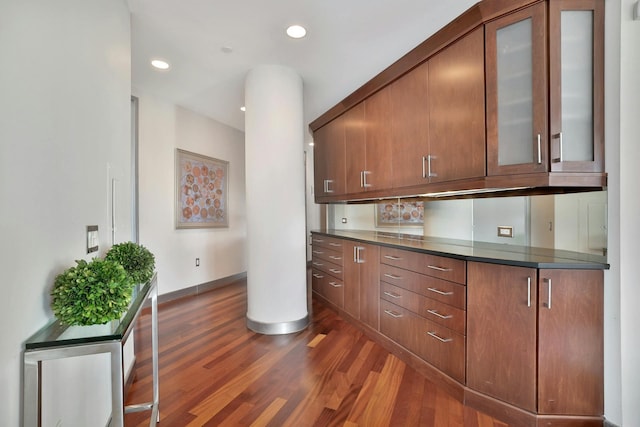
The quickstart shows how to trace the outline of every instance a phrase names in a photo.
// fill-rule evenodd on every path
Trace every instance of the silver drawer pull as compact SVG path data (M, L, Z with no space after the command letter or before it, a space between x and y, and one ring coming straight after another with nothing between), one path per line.
M443 338L439 336L434 332L428 331L430 332L427 332L428 335L440 341L440 342L447 343L453 341L453 339L451 338Z
M436 293L440 295L446 296L453 295L453 292L447 292L439 290L435 288L426 288L430 291Z
M442 319L449 319L453 317L452 315L443 315L437 312L437 310L434 310L428 309L427 312Z
M329 256L330 259L335 260L342 260L342 257L336 256Z
M427 265L428 268L433 269L438 271L447 272L454 270L450 268L445 268L432 265Z
M324 276L316 273L314 273L313 276L315 278L320 279L324 278Z
M335 274L341 274L342 272L341 270L331 269L329 269L329 271Z
M316 266L324 266L324 264L322 263L317 262L313 262L313 265Z
M337 247L341 247L342 245L338 243L336 243L330 242L329 245L332 246Z
M401 259L403 258L389 255L385 255L384 258L396 261Z
M330 285L335 288L338 288L342 286L341 284L334 282L329 282Z
M384 276L392 279L397 280L402 279L402 277L401 276L397 276L392 274L389 274L385 273Z
M395 318L399 318L403 317L402 314L394 312L395 311L389 310L384 310L385 313L390 316Z
M319 251L313 250L315 251L311 251L315 254L324 254L324 253L323 251Z
M313 242L324 243L325 241L321 239L313 239Z
M401 295L386 291L383 292L383 294L395 299L401 298Z

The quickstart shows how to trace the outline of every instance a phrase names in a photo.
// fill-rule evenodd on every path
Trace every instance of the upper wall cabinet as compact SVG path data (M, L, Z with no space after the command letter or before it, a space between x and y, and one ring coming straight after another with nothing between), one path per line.
M542 172L604 172L603 117L602 27L603 17L601 1L560 0L547 3L540 3L485 24L486 47L487 153L488 175L496 175Z
M443 182L466 178L484 177L485 173L485 114L484 91L484 37L482 29L478 29L429 59L429 151L426 168L429 182Z
M314 134L314 143L315 149L314 154L314 191L316 198L339 196L345 194L345 138L344 121L342 117L338 117L315 131Z

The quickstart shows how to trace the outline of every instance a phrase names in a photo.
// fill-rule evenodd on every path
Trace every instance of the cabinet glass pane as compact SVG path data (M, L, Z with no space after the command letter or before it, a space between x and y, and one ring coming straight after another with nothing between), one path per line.
M594 156L593 145L593 11L561 11L561 56L562 114L562 134L563 138L562 155L564 161L592 161Z
M497 50L498 125L498 165L504 165L525 164L534 162L533 137L533 121L532 30L532 19L529 18L500 29L496 32Z

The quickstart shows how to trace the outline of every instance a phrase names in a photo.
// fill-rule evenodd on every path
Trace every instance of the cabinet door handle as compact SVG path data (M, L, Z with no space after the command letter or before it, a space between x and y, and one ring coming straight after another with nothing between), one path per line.
M331 259L334 260L341 260L342 258L343 257L335 256L332 255L328 257Z
M435 159L435 156L429 155L427 156L428 170L428 177L437 177L437 174L432 172L432 159Z
M546 305L548 309L551 309L552 307L552 280L550 279L545 278L543 282L547 282L548 286L548 299Z
M341 270L331 269L329 269L329 271L335 274L341 274L342 272Z
M530 307L531 307L531 277L528 277L527 280L527 290L528 294L527 299L527 306Z
M334 192L333 189L330 188L330 184L333 183L333 180L325 179L324 182L324 189L325 193L332 193Z
M355 246L354 249L354 262L357 263L363 263L365 262L363 258L361 256L361 250L365 249L364 248L359 246Z
M401 295L386 291L383 292L383 294L395 299L401 298Z
M401 260L402 258L394 256L389 255L385 255L384 258L386 259L395 260L393 261Z
M395 280L399 280L403 278L401 276L397 276L392 274L389 274L385 273L384 276L388 278L394 279Z
M447 268L431 265L427 265L427 268L443 272L449 272L453 270L452 268Z
M563 137L562 132L559 132L556 136L559 140L559 157L554 159L554 162L562 162L563 160Z
M367 188L372 186L371 184L367 183L367 175L372 173L370 171L366 171L366 170L362 172L362 187Z
M538 162L536 163L540 164L542 163L541 150L541 134L538 133L537 136L537 148Z
M429 287L430 288L426 288L430 291L436 293L440 295L447 296L449 296L453 294L453 292L447 292L439 290L438 289Z
M562 162L563 162L563 135L561 131L559 134L559 161Z
M449 319L453 317L452 315L443 315L437 312L437 310L434 310L428 309L427 312L438 317L442 319Z
M453 339L451 338L443 338L439 336L433 331L428 331L427 334L436 339L444 343L447 343L453 341Z
M426 169L426 157L424 156L422 156L422 177L423 179L427 178Z
M332 287L337 288L341 287L342 285L335 282L329 282L329 283Z
M315 278L320 279L324 278L324 276L316 273L314 273L313 276Z
M390 316L395 318L399 318L403 317L403 315L399 313L397 313L391 310L384 310L385 313Z

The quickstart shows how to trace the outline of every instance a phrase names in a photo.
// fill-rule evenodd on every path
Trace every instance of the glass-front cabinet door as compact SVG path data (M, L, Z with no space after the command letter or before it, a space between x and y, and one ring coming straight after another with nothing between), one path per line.
M540 3L486 24L485 29L487 127L487 175L501 175L523 173L546 172L548 168L547 83L546 19L546 3Z
M604 74L604 10L604 0L559 0L549 2L550 76L550 128L551 170L561 172L604 172L604 138L603 134Z

